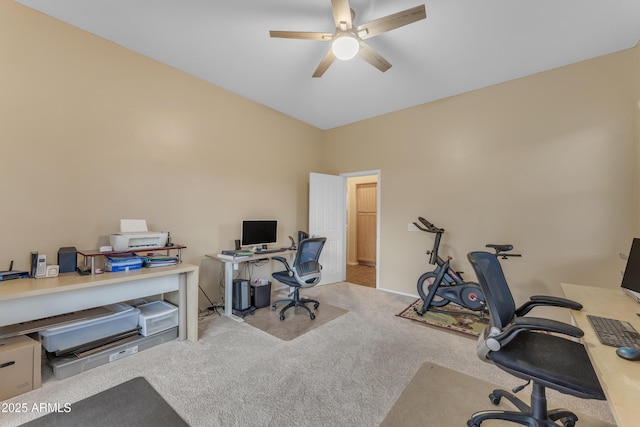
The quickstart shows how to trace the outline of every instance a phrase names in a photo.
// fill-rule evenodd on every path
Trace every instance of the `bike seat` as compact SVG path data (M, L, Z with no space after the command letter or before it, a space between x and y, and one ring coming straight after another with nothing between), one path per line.
M487 244L486 247L495 249L496 251L500 252L504 252L509 251L513 249L513 246L508 244L500 245L502 244Z

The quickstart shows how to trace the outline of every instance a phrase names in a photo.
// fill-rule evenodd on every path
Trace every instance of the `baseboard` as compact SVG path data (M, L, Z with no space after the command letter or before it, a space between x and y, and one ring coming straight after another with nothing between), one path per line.
M378 291L379 290L394 294L406 296L415 298L419 298L419 296L415 294L406 293L393 290L389 290L381 287L378 287Z

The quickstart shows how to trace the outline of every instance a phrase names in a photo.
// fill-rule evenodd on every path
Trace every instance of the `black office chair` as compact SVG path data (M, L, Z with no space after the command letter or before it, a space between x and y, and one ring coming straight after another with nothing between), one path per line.
M559 426L555 421L560 421L567 427L573 427L578 419L574 413L563 409L547 410L545 387L551 388L563 393L587 399L605 400L605 396L583 345L577 341L550 334L557 333L578 338L583 336L583 330L556 320L524 316L535 306L548 305L579 310L583 307L578 303L562 298L547 296L534 296L520 308L516 307L498 259L492 254L485 252L471 252L468 256L483 292L490 314L490 323L485 329L478 342L478 354L480 358L519 378L526 380L526 384L511 390L516 393L533 381L530 406L505 390L495 389L489 396L492 403L498 405L503 397L513 403L520 411L483 411L475 413L467 423L468 427L478 427L486 419L500 419L534 427Z
M319 301L299 297L299 288L306 288L314 286L320 282L322 267L318 261L322 250L326 240L324 237L317 237L304 239L299 242L294 260L291 267L284 257L276 256L272 257L272 259L282 262L287 269L283 271L274 272L271 277L295 289L289 296L294 298L279 300L272 304L272 310L276 310L276 305L285 302L289 303L280 312L280 320L285 320L285 311L292 307L304 307L309 313L311 320L315 319L315 315L306 303L314 303L314 309L318 309Z

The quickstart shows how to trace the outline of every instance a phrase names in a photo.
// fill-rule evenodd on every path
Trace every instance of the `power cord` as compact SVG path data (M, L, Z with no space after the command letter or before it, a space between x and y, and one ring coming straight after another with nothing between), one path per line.
M199 310L199 320L202 320L206 317L215 314L221 315L217 308L224 308L224 305L217 304L212 301L200 285L197 285L210 304L211 305L207 307Z

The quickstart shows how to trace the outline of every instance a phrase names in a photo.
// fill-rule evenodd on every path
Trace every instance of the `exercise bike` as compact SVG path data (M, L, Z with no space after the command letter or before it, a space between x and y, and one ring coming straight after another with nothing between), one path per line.
M419 230L436 234L433 249L426 252L430 256L429 263L436 266L434 270L421 275L417 283L417 290L423 302L422 310L414 307L418 315L422 316L426 311L445 312L448 311L438 309L452 302L469 310L482 312L478 317L483 317L488 312L480 286L476 283L463 280L461 272L455 272L450 265L452 258L442 259L438 253L441 238L445 230L437 227L422 217L418 217L421 224L413 223ZM487 244L486 246L495 250L495 256L505 259L515 256L519 258L520 254L506 253L513 249L512 245Z

